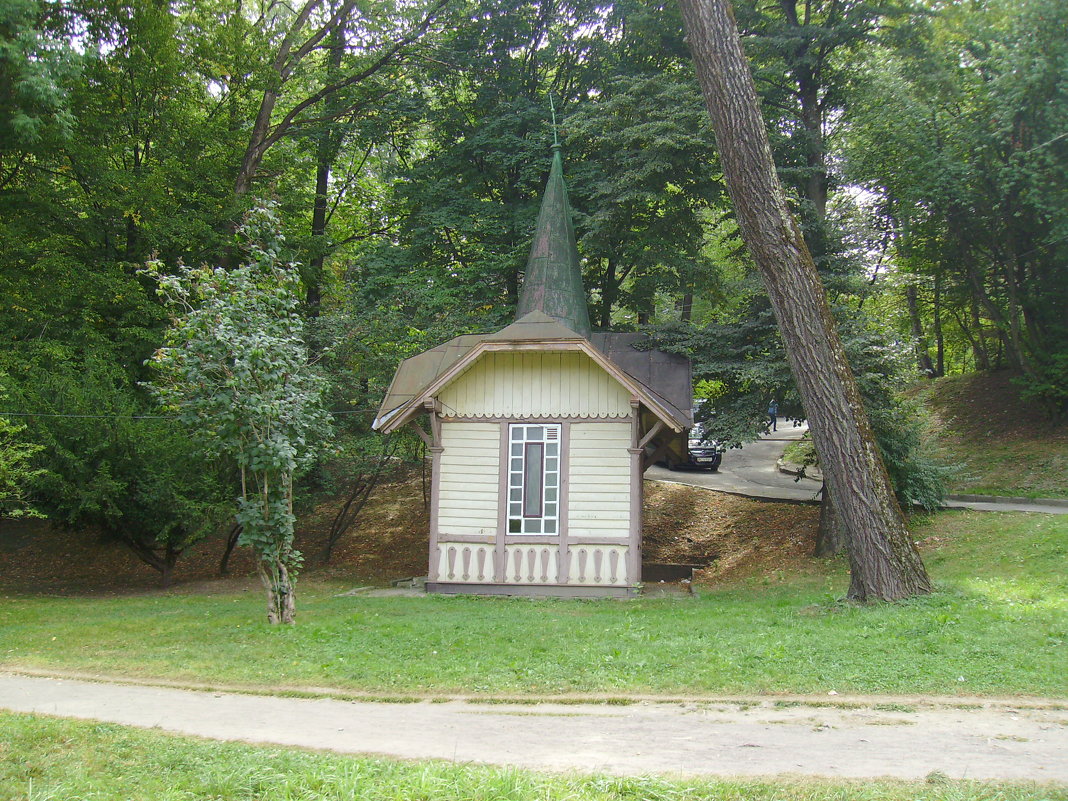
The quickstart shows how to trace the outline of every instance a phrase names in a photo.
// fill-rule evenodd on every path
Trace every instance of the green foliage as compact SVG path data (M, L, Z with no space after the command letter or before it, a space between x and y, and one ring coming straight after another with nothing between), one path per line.
M63 36L67 33L63 9L40 0L6 0L0 7L0 159L12 152L37 151L46 139L66 138L71 131L73 120L69 105L68 90L70 80L76 72L77 62L73 50Z
M929 511L939 509L946 493L946 484L953 468L942 463L935 454L930 417L918 399L906 397L900 391L907 378L912 376L907 349L900 344L892 344L884 334L856 324L843 326L842 333L875 438L899 501L906 510L918 505Z
M750 305L748 315L737 321L711 324L701 328L677 326L659 328L654 335L661 348L688 355L692 360L695 379L704 384L710 404L705 404L697 416L707 418L708 437L734 448L768 430L767 406L771 399L778 400L781 419L805 418L766 299L757 295ZM861 315L846 319L847 309L839 309L839 328L878 445L900 502L909 508L916 503L930 510L939 507L944 496L949 470L934 455L929 421L920 403L902 396L899 391L911 375L907 354L901 346Z
M1053 353L1041 358L1033 367L1031 372L1016 379L1022 388L1022 397L1027 400L1032 400L1044 406L1052 418L1064 419L1068 414L1068 351Z
M292 583L303 558L293 546L293 491L295 478L312 464L327 434L328 420L321 403L326 385L309 364L299 309L299 274L297 264L282 261L283 241L274 207L268 204L252 210L239 233L244 242L247 261L236 269L180 267L176 275L164 275L158 262L149 265L149 273L159 282L161 295L177 315L166 337L166 344L152 359L159 376L154 388L165 409L177 411L192 433L208 448L235 460L242 477L236 518L242 528L241 543L253 547L270 597L273 622L292 622Z
M25 425L14 425L9 419L0 416L0 518L8 517L39 516L38 512L29 505L26 494L28 485L40 475L40 470L33 467L31 461L35 454L41 450L41 446L28 442L24 439ZM7 396L0 391L0 401L6 400ZM6 378L0 373L0 387Z
M175 420L152 419L153 406L128 385L122 372L98 357L76 366L60 362L24 369L17 384L9 375L8 385L11 402L21 413L30 413L22 436L34 443L32 496L35 508L75 532L72 536L92 536L94 531L122 543L139 558L160 572L164 584L168 583L176 560L192 545L216 531L224 516L226 475L219 466L202 458Z
M653 316L658 293L673 299L705 290L715 282L715 269L703 253L705 215L723 199L723 186L717 178L717 159L711 127L692 74L685 70L667 70L658 73L621 76L608 81L595 99L578 105L566 122L566 144L574 165L567 171L573 202L580 211L576 216L582 251L587 261L587 283L597 298L599 324L606 329L613 323L612 312L645 318Z
M972 7L944 5L906 51L869 54L859 78L861 88L853 108L854 121L844 147L846 170L852 179L868 187L895 233L895 257L919 295L919 319L953 362L946 369L1014 367L1055 410L1064 408L1064 384L1056 363L1068 349L1068 332L1063 311L1068 300L1068 210L1068 141L1062 136L1068 124L1068 97L1062 88L1068 76L1068 23L1056 0L992 1Z

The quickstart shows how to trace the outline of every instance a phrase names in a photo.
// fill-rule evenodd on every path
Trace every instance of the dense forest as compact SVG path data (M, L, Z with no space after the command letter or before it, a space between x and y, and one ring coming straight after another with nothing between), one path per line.
M204 265L235 269L249 258L246 220L254 209L272 220L271 260L297 265L296 302L305 355L332 422L317 421L318 451L301 459L301 497L331 493L359 504L383 459L419 455L418 439L382 443L369 427L397 361L460 333L496 329L513 315L557 119L594 326L650 332L663 347L690 355L719 440L736 444L760 430L769 398L778 398L784 414L802 415L766 293L741 242L676 5L649 0L589 3L578 0L418 0L400 3L309 0L292 6L268 0L6 0L0 14L0 515L44 514L75 531L92 528L122 541L166 577L183 551L205 535L231 532L239 472L232 453L204 448L182 423L181 410L154 386L175 309L160 284ZM1051 416L1068 413L1068 22L1060 0L737 0L735 14L754 73L776 165L824 282L895 486L906 499L929 502L937 493L938 471L925 462L921 414L895 390L926 376L1007 368Z

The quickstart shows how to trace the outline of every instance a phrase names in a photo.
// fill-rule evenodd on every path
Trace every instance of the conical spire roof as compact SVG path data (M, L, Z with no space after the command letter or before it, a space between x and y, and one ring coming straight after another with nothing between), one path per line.
M544 194L516 313L517 320L534 311L540 311L587 339L592 333L572 219L563 173L561 146L554 143L551 169Z

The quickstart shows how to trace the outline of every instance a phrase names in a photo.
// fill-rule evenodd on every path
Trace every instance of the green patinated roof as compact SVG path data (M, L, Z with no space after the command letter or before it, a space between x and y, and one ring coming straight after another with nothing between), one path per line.
M482 343L553 343L586 341L641 388L649 401L655 401L677 423L685 427L692 425L692 383L688 359L649 348L645 334L599 332L592 334L563 172L563 163L559 145L554 145L552 162L514 323L495 333L461 336L401 362L372 427L390 431L422 409L415 405L435 381Z
M534 311L540 311L587 339L592 334L572 219L563 172L563 163L560 146L556 143L553 147L552 165L543 198L516 312L517 321Z

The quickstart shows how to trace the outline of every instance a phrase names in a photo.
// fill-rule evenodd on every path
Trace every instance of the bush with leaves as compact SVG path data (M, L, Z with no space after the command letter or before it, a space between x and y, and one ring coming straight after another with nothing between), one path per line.
M0 518L11 518L29 516L36 516L40 514L29 505L26 493L28 485L40 474L40 470L33 467L32 460L35 454L41 450L41 446L26 441L25 436L26 426L15 424L5 417L0 417ZM0 390L0 400L4 400L8 397ZM0 383L6 377L0 373Z
M30 485L32 505L57 523L83 536L90 532L121 543L161 575L162 585L169 585L177 560L194 544L217 530L225 518L228 476L224 465L204 458L176 420L160 419L150 399L129 383L126 373L99 353L77 366L62 362L27 365L7 378L9 401L28 418L20 437L35 444Z
M274 205L267 204L251 210L239 232L247 258L235 269L180 267L176 275L166 275L157 261L146 269L158 282L160 295L175 315L163 346L151 360L158 372L154 388L165 408L176 411L206 448L235 459L242 480L236 519L242 527L240 543L252 547L267 594L269 623L293 623L295 610L294 583L303 558L294 546L294 480L313 463L328 434L328 418L322 406L325 383L309 363L300 310L300 279L297 265L282 259L284 243Z

